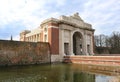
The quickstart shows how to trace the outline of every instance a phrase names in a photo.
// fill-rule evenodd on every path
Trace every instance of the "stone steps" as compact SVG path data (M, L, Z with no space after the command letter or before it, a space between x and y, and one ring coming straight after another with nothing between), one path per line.
M67 63L73 63L86 64L99 65L103 65L112 66L110 65L115 66L120 66L120 56L64 56L64 62Z

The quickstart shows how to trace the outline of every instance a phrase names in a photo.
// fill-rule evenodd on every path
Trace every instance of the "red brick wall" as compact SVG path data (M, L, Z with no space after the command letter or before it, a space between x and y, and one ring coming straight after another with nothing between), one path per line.
M0 66L3 65L20 65L33 64L48 63L50 63L50 51L49 44L44 42L36 42L38 43L34 42L36 43L32 42L28 42L12 41L0 40Z
M48 41L50 45L51 54L59 54L59 32L58 28L48 28Z

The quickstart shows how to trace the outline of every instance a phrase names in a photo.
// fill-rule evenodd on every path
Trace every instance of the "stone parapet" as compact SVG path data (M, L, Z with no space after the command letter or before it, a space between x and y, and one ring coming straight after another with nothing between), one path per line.
M120 66L120 56L64 56L64 62L68 63L72 63L85 64L99 65L108 66Z

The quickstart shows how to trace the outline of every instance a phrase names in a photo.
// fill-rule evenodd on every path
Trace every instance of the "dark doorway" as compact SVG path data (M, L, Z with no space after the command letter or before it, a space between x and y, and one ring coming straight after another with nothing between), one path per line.
M90 45L88 43L87 48L87 52L89 56L90 54Z
M67 55L69 55L69 43L64 43L64 53Z
M82 36L80 32L75 32L73 35L73 52L75 55L79 55L83 54L82 41Z

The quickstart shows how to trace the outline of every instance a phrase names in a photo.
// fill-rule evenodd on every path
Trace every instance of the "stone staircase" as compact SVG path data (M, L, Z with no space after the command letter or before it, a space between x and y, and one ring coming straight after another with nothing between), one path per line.
M120 66L120 56L64 56L64 58L63 62L68 63L73 63L82 64L86 64L99 65L112 66Z

